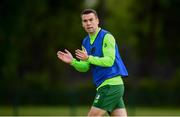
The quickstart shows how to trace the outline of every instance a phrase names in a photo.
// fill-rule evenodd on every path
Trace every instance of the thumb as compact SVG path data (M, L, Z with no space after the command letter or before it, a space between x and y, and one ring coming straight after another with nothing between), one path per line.
M63 50L68 54L72 56L71 51L70 53L67 49Z
M66 49L65 48L65 52L69 54L72 54Z
M86 49L83 47L82 48L82 52L83 50L86 54L87 53Z

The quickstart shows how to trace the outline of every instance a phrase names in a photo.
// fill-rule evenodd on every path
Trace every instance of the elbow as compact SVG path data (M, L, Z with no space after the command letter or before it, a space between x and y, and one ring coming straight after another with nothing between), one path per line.
M106 67L112 67L114 65L112 64L107 64Z
M89 69L84 69L79 72L87 72L88 70Z
M112 67L114 63L114 60L112 59L110 59L108 63L107 62L106 67Z
M87 72L89 69L89 67L85 67L83 68L76 68L77 71L82 72Z

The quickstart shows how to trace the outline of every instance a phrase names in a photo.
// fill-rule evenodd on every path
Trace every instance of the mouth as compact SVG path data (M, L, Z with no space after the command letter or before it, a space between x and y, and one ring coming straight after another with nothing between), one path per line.
M87 27L88 30L93 28L91 27Z

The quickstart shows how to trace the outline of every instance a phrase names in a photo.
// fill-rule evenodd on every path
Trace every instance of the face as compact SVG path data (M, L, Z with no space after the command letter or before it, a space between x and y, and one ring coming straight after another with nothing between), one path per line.
M82 25L86 32L90 34L95 34L98 28L99 21L97 17L96 18L95 14L91 13L87 14L84 14L81 16L82 20Z

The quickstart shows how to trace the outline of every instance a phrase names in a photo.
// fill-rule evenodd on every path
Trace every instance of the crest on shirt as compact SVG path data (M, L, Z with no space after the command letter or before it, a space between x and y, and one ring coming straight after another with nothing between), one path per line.
M94 46L92 49L91 47L91 54L93 55L95 53L96 49Z
M98 103L100 96L101 95L97 95L94 101L94 103Z
M104 47L107 47L107 43L106 44L105 42Z

